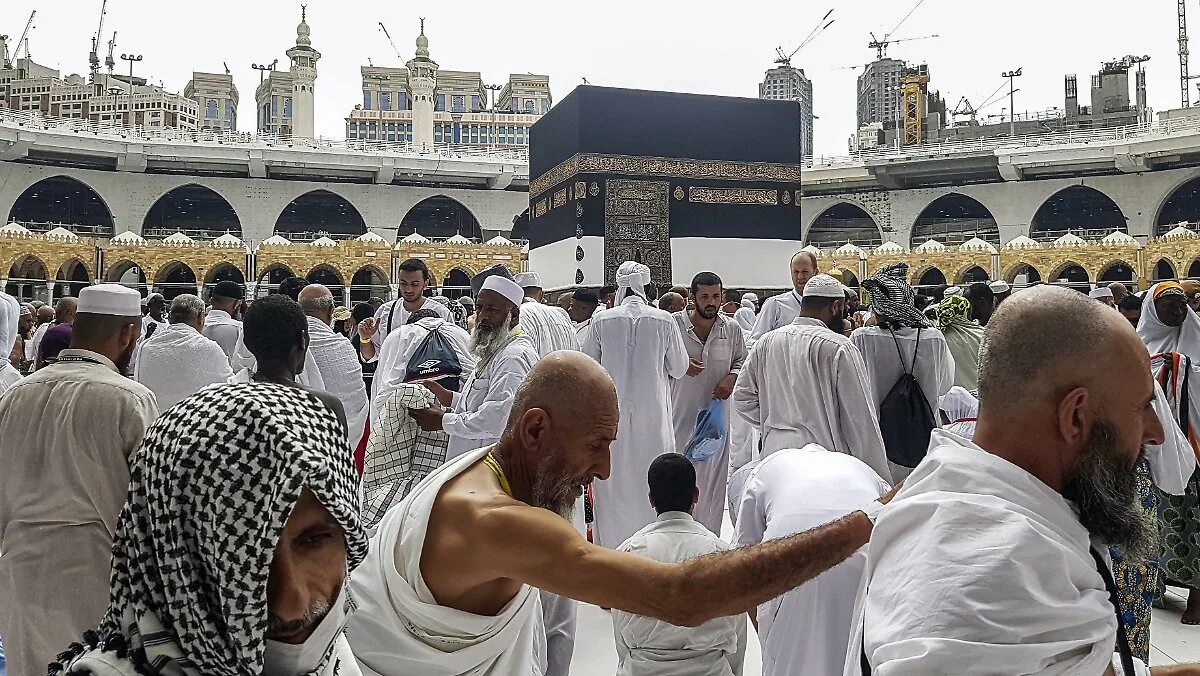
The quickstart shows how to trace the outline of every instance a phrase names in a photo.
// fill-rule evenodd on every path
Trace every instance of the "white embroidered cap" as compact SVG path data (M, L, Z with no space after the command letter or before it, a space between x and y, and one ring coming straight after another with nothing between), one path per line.
M515 305L520 305L524 299L524 291L522 287L515 282L505 277L497 275L492 275L487 278L482 285L481 290L491 290L503 296Z
M838 280L831 276L823 274L818 274L809 279L804 288L803 293L803 297L823 297L839 299L845 299L845 288Z
M78 300L77 312L81 314L91 314L124 317L141 317L141 312L140 308L141 302L140 294L135 290L115 283L104 283L83 288L79 293Z
M537 272L530 271L515 275L513 281L523 288L542 288L542 284L540 276Z

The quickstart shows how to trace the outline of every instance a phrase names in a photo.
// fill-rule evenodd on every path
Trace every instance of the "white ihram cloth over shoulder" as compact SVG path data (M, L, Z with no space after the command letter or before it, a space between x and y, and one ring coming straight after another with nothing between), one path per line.
M1189 481L1197 466L1197 459L1188 437L1180 428L1174 407L1180 403L1173 397L1169 397L1155 377L1156 397L1152 405L1164 428L1164 443L1160 445L1147 445L1145 449L1153 484L1160 490L1171 495L1184 495ZM1200 394L1200 367L1189 362L1188 386L1189 392L1189 409L1186 413L1191 421L1200 421L1200 399L1195 395ZM1164 357L1154 357L1151 361L1151 374L1157 373L1164 361Z
M841 453L832 453L814 444L798 449L783 449L758 462L743 489L733 544L742 547L784 538L832 522L863 507L888 491L891 486L860 460ZM844 561L809 582L759 606L757 615L763 658L763 676L802 676L806 674L837 674L845 661L856 595L867 556L865 545Z
M754 344L768 332L789 325L799 316L801 309L801 297L794 289L766 299L763 303L752 330L751 329L748 343Z
M446 459L453 459L471 450L497 443L507 422L518 388L539 358L531 340L518 325L510 339L485 366L477 365L463 381L461 391L452 393L451 410L444 413L442 421L443 428L450 436Z
M219 345L232 365L234 353L242 333L242 322L233 318L228 312L223 310L211 309L206 313L202 334Z
M492 449L489 445L466 454L432 472L409 496L385 515L371 541L369 554L350 579L351 591L359 606L348 624L347 635L364 674L384 676L524 676L535 672L537 635L542 634L538 589L525 585L496 616L482 616L439 605L423 579L420 568L433 503L444 485L476 464Z
M580 350L580 343L577 329L561 308L544 305L526 297L519 309L519 324L531 338L540 357L544 357L553 351L562 350Z
M646 498L646 476L650 463L661 454L675 450L670 380L685 377L688 365L687 351L674 320L669 313L649 305L641 296L630 292L618 306L594 315L582 345L582 351L598 361L615 382L620 414L618 436L611 448L612 464L610 480L594 483L596 530L599 545L615 547L657 517Z
M388 334L376 356L379 363L372 379L371 420L378 420L382 414L382 398L389 392L402 386L410 360L430 332L437 331L449 341L459 359L462 370L460 385L465 384L470 374L475 368L477 361L469 347L470 335L452 322L439 318L426 317L414 323L396 327Z
M339 399L343 406L347 421L347 437L351 446L356 447L364 432L368 411L368 400L360 361L354 347L346 337L334 332L330 326L319 319L307 317L310 341L308 353L312 354L327 391Z
M801 448L811 443L859 458L886 480L892 478L878 424L877 410L871 396L870 382L861 355L848 338L831 330L819 320L799 316L792 324L771 332L758 341L743 365L733 396L735 411L760 430L762 437L762 457L782 448Z
M228 382L233 383L246 383L251 381L251 377L257 367L256 359L245 345L244 334L238 340L231 363L235 372ZM297 384L315 390L327 390L310 346L306 353L302 372L296 376Z
M904 487L881 514L871 538L855 627L849 642L844 676L860 676L859 651L863 645L876 676L940 674L973 675L1019 674L1099 676L1115 661L1116 615L1089 548L1094 545L1070 502L1028 472L944 430L933 430L929 454L907 478ZM1096 546L1107 560L1107 546Z
M218 344L204 336L193 327L182 322L161 327L141 345L139 359L133 370L133 378L150 389L156 396L160 415L177 403L211 385L225 383L233 373L226 356Z
M746 645L747 614L716 618L692 628L676 626L655 618L633 614L613 609L612 614L618 660L617 676L741 676ZM663 563L677 563L733 548L685 512L663 513L616 548Z
M401 298L383 303L375 313L374 318L380 322L376 333L372 338L377 347L382 346L388 334L406 324L411 313L405 308ZM435 311L445 321L453 323L453 315L449 308L434 300L430 297L424 297L422 305L418 310L427 309Z
M0 395L22 378L20 371L11 365L8 356L12 351L18 334L18 325L20 314L20 306L16 299L0 290Z

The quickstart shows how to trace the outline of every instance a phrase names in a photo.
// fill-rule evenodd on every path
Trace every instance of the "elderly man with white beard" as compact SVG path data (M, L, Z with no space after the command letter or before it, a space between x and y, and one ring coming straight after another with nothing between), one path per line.
M1200 673L1196 665L1149 669L1132 655L1121 623L1123 604L1109 567L1106 544L1118 547L1132 561L1156 555L1156 526L1139 504L1135 466L1151 445L1162 445L1165 431L1154 408L1156 395L1147 351L1125 319L1083 295L1064 288L1041 286L1013 296L990 318L981 348L979 385L980 407L973 443L944 430L934 430L929 451L880 518L870 540L859 609L844 674L986 674L1171 675Z
M506 423L517 389L539 358L533 343L520 326L520 305L524 298L524 290L512 280L496 274L485 279L477 299L477 321L471 337L470 348L479 362L459 392L452 392L435 382L425 383L441 404L423 410L409 411L424 431L444 430L450 437L447 453L447 462L471 450L493 444L498 441Z

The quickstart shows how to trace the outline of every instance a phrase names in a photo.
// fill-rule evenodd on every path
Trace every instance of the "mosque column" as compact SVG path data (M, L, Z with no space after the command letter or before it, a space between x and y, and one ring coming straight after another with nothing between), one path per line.
M351 289L349 285L345 285L342 290L342 306L349 308L351 307Z
M256 282L248 282L246 285L246 300L252 300L256 298L258 283Z

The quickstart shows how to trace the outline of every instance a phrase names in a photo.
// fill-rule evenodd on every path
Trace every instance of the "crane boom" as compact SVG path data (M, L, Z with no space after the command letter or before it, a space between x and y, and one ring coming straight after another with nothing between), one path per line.
M394 42L390 34L383 23L381 21L377 23L398 58L402 60L404 58Z
M1177 0L1178 24L1178 53L1180 64L1181 103L1184 108L1190 107L1189 76L1189 55L1185 0Z
M877 50L877 60L881 60L886 56L886 52L889 45L904 42L915 41L937 38L941 37L936 34L924 36L907 38L891 39L890 36L886 36L882 39L875 38L874 34L871 32L872 40L867 46Z
M109 74L111 75L115 66L114 52L116 41L117 31L114 31L112 37L108 43L108 52L105 61L105 65Z
M102 4L100 14L98 28L95 35L92 40L92 47L89 56L89 61L92 78L94 82L99 72L100 63L98 51L102 42L102 34L106 11L107 0L102 0Z
M27 37L30 30L31 30L33 21L36 14L36 10L32 10L20 38L17 43L16 49L14 53L14 59L19 59L22 47L24 46L26 50L26 56L28 57Z

